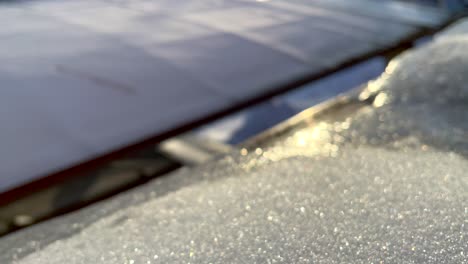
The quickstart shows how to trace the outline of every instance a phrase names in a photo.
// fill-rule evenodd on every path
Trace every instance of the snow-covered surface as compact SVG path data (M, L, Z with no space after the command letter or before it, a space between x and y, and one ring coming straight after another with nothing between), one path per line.
M457 38L432 43L406 53L391 63L384 74L361 93L361 99L375 95L374 103L340 115L336 113L287 134L249 153L247 149L195 169L184 169L129 192L76 213L37 226L0 240L0 262L28 264L83 263L392 263L468 263L468 136L467 39Z
M146 139L223 110L263 94L271 92L279 86L301 77L320 72L367 53L394 45L419 30L420 23L408 23L407 19L386 20L364 14L347 13L346 8L340 10L315 4L283 1L212 0L171 0L157 1L135 0L124 1L76 0L71 1L38 0L34 1L1 1L0 16L5 26L0 28L0 85L0 139L2 143L0 150L0 192ZM414 9L397 10L389 8L387 14L415 12L421 17L422 13ZM429 14L430 22L442 23L446 17Z
M295 157L257 168L247 173L236 166L229 173L224 169L209 172L220 180L200 182L118 212L99 220L72 237L57 241L40 251L22 259L19 263L43 264L63 263L369 263L382 261L396 263L461 263L467 259L466 217L467 179L468 162L462 157L446 153L410 151L404 153L364 147L356 149L343 149L336 159L319 159Z

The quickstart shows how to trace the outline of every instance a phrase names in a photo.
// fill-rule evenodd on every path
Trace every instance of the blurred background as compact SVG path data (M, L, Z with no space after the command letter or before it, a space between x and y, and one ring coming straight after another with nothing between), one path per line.
M5 234L59 215L73 211L137 186L184 166L195 166L242 147L243 143L307 109L321 104L363 86L383 73L390 60L408 49L431 41L433 34L463 15L468 2L463 0L375 0L251 1L169 1L115 0L103 1L0 0L0 14L6 26L0 30L3 48L1 52L0 82L4 88L0 93L0 118L3 127L0 135L3 141L0 187L0 234Z

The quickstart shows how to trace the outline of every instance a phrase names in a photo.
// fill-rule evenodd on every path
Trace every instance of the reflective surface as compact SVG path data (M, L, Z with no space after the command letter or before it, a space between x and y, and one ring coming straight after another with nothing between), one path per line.
M283 94L263 103L255 105L225 118L207 125L199 129L195 132L197 136L231 144L238 144L252 137L309 108L364 84L373 79L377 78L384 70L386 65L386 61L384 57L376 57L361 63L353 65L319 80L305 85Z
M39 0L33 1L1 1L0 16L7 26L0 28L0 57L2 61L0 68L0 114L2 147L0 151L0 193L7 190L153 137L161 135L264 95L276 92L281 87L306 76L313 76L349 61L397 44L428 25L408 22L403 19L389 21L364 14L356 14L348 10L308 3L291 4L286 1L201 0L155 1L138 0L120 1L78 0L70 1ZM446 16L434 16L428 13L431 23L442 24ZM389 13L400 13L400 10L386 8Z

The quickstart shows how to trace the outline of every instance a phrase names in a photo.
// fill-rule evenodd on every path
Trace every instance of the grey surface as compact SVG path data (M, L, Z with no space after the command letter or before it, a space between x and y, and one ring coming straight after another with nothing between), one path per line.
M413 3L406 3L403 1L386 1L358 0L354 0L350 1L346 0L293 0L290 2L299 3L308 3L344 11L385 20L403 22L414 25L418 25L428 27L436 27L447 18L447 13L438 9L415 4Z
M468 28L468 19L464 18L466 19L461 19L457 21L451 25L449 27L439 34L438 34L436 39L440 40L444 40L449 38L452 37L456 38L458 37L463 38L465 37L464 33L467 32Z
M194 169L184 169L124 194L81 211L37 226L2 239L0 243L0 261L4 263L266 263L468 263L468 220L468 163L467 108L468 104L466 38L458 37L437 41L400 56L388 66L385 73L361 92L360 99L375 96L372 104L353 100L280 136L264 142L259 149L246 150Z
M231 144L238 144L252 137L309 108L355 88L376 78L384 71L388 61L383 57L377 57L346 68L320 79L273 98L264 103L258 104L201 127L195 131L197 136L210 140L214 140Z
M73 1L39 0L6 2L0 3L0 16L5 27L0 28L0 57L2 61L0 68L0 113L1 131L0 192L57 171L162 133L271 91L277 86L308 74L314 74L370 52L393 45L419 30L417 26L396 20L390 21L351 14L341 8L338 13L332 8L302 4L291 6L285 3L231 0L191 1L146 1L142 0L118 1L81 0ZM441 19L432 20L433 15L429 14L431 22L440 23Z

